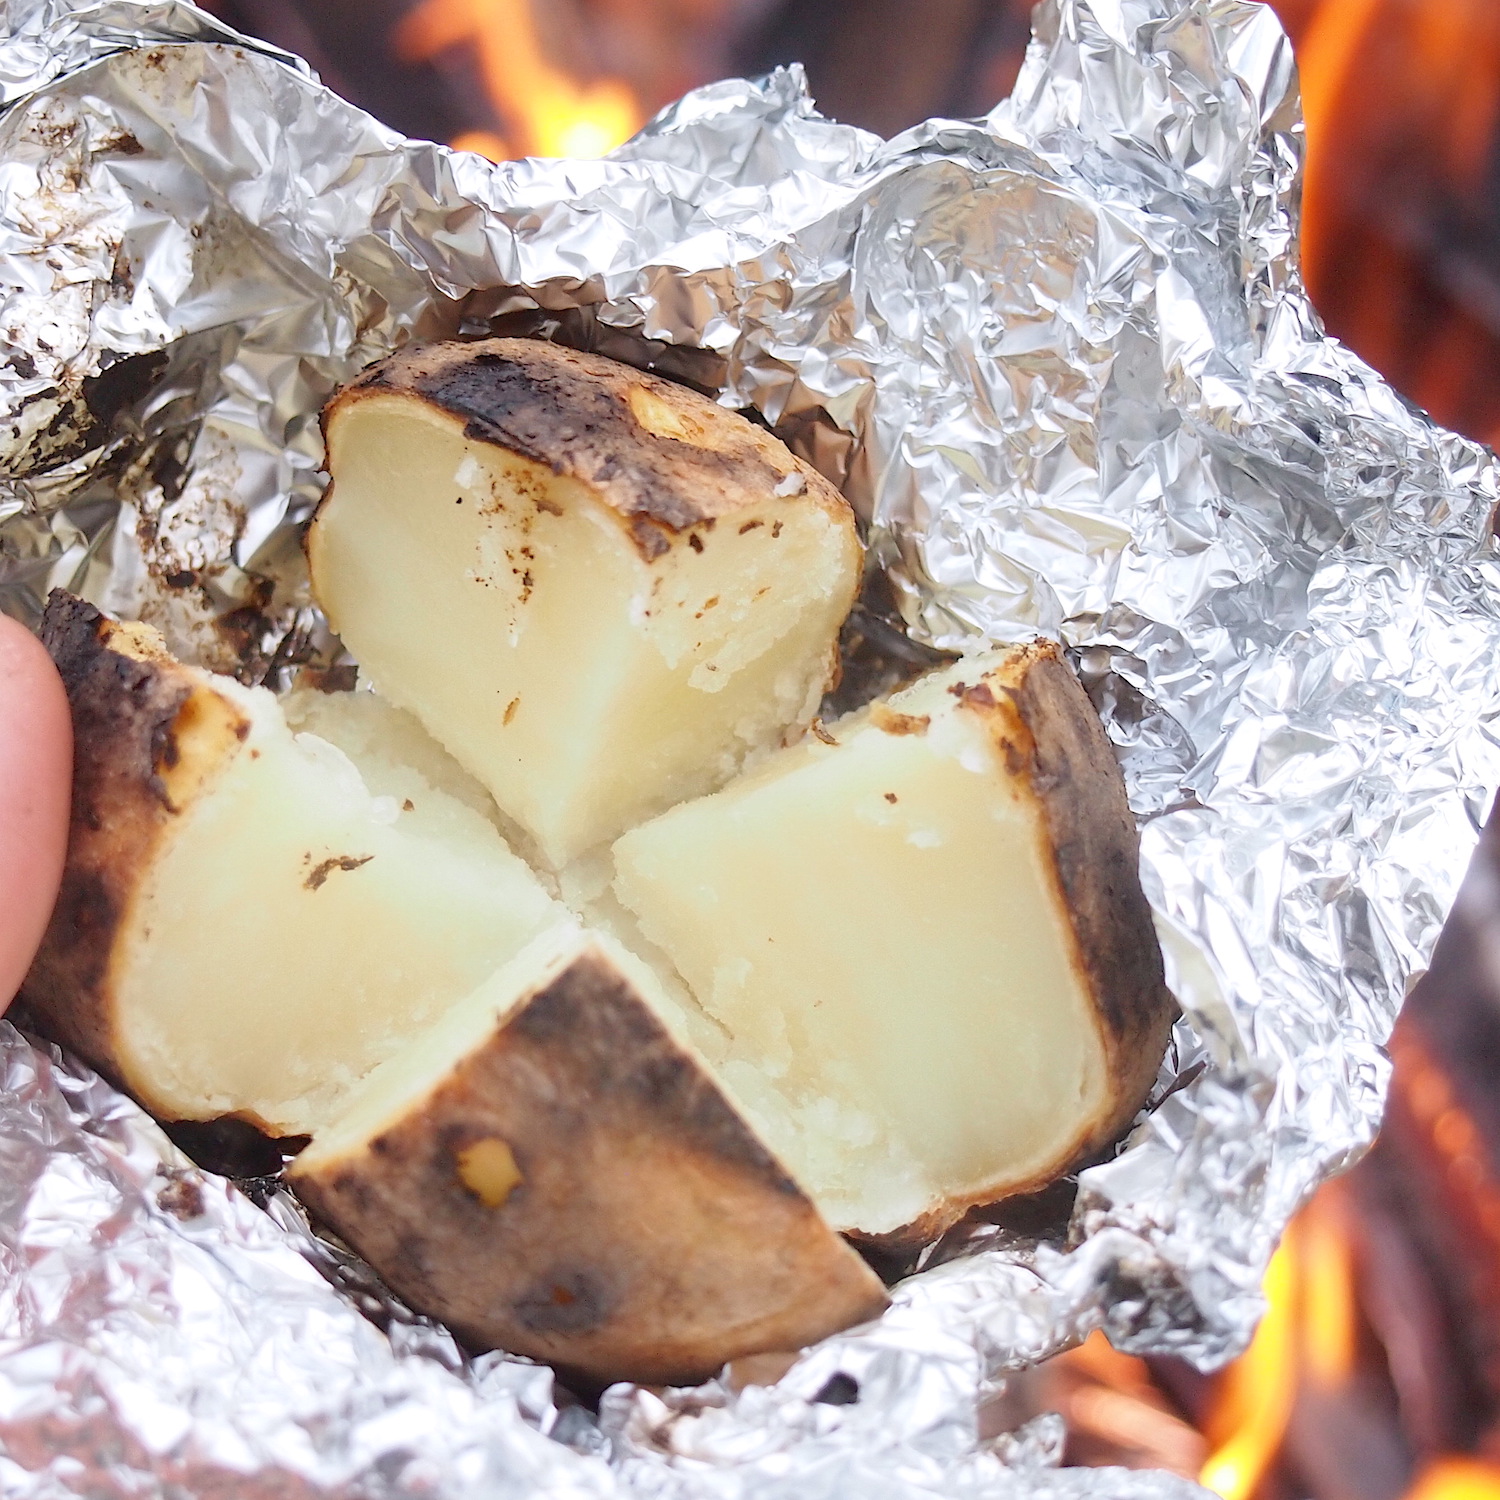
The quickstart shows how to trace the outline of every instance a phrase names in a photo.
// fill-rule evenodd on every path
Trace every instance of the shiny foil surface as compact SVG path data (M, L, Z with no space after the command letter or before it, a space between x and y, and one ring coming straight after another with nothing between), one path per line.
M914 637L949 649L1043 632L1065 640L1110 729L1143 830L1143 872L1183 1015L1150 1108L1117 1158L1085 1173L1067 1235L982 1226L933 1245L880 1321L812 1348L772 1385L731 1375L695 1391L610 1390L596 1416L554 1389L549 1371L496 1354L473 1361L308 1228L274 1183L238 1189L187 1164L141 1112L84 1071L0 1025L0 1485L7 1495L466 1496L1186 1496L1200 1492L1165 1475L1056 1469L1062 1438L1053 1418L1003 1433L1003 1375L1103 1327L1120 1347L1219 1363L1248 1342L1270 1250L1304 1196L1370 1142L1389 1068L1381 1047L1403 994L1425 965L1500 777L1500 582L1490 527L1500 488L1489 452L1436 428L1318 328L1295 263L1301 131L1291 50L1271 10L1251 0L1044 0L1017 91L984 121L931 121L888 142L817 117L796 69L697 90L605 161L491 163L399 137L322 88L303 66L174 0L8 0L0 54L0 604L27 619L58 584L161 627L179 654L273 686L338 652L310 601L298 534L320 492L318 408L337 385L404 340L492 331L541 333L647 365L758 410L855 501Z

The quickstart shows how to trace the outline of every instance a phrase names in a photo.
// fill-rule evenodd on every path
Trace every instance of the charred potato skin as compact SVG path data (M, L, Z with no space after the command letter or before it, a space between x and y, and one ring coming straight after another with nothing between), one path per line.
M797 1348L882 1312L887 1300L878 1279L826 1222L733 1110L700 1065L680 1047L607 960L587 951L523 1003L416 1108L364 1144L313 1169L294 1163L289 1178L310 1209L367 1258L401 1296L442 1320L473 1348L501 1347L548 1362L589 1381L696 1382L742 1354ZM502 1201L490 1207L462 1180L460 1157L480 1142L504 1142L519 1176Z
M222 752L231 753L248 733L249 723L193 674L128 626L124 628L87 602L55 589L43 615L40 634L63 678L74 723L75 763L69 843L61 891L50 925L20 994L51 1038L73 1050L151 1109L152 1097L120 1064L115 1024L114 967L142 878L170 833L184 792L179 773L202 763L204 745L185 755L184 735L203 720L197 709L210 697L219 708L212 716Z
M1119 1102L1115 1114L1101 1122L1080 1153L1098 1150L1114 1140L1137 1112L1155 1078L1178 1008L1165 983L1163 960L1149 904L1141 885L1139 834L1111 746L1097 713L1055 642L1041 641L1022 649L996 685L1002 691L993 710L984 706L982 686L964 698L964 706L989 717L998 749L1026 777L1042 811L1052 850L1051 874L1072 921L1077 966L1092 993Z
M1072 1170L1082 1168L1120 1138L1144 1104L1158 1072L1179 1007L1166 985L1160 946L1139 875L1139 835L1114 754L1098 714L1056 642L1039 640L1016 648L1001 666L975 681L950 687L964 712L977 716L1008 771L1026 786L1041 814L1041 850L1059 908L1069 914L1073 968L1091 997L1109 1079L1110 1111L1083 1124L1073 1144L1050 1168L1023 1182L1007 1182L940 1204L918 1220L888 1234L850 1236L878 1251L907 1255L936 1238L974 1209L1040 1190Z
M814 502L847 531L851 548L858 547L853 511L835 487L764 429L685 388L607 358L534 339L502 338L482 341L408 345L369 368L336 395L323 412L324 440L331 442L339 416L352 404L381 393L415 397L462 423L467 439L497 446L585 484L619 516L640 555L649 563L716 521L780 492L790 506ZM786 494L788 478L796 475L803 486ZM316 518L308 546L317 547Z

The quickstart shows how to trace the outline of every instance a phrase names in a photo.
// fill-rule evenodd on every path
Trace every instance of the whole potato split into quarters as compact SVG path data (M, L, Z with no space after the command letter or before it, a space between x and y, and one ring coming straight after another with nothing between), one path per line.
M699 1380L739 1356L796 1348L882 1311L883 1287L854 1247L906 1257L974 1209L1038 1188L1109 1150L1146 1102L1175 1012L1138 869L1138 835L1105 730L1058 645L1043 641L972 655L827 726L814 721L863 565L851 511L838 494L767 432L704 399L622 365L529 340L489 340L400 350L341 392L325 412L332 486L308 534L316 597L360 662L361 691L272 695L173 661L154 632L55 594L42 630L66 687L78 762L62 896L24 991L47 1027L168 1121L234 1115L273 1135L312 1137L288 1175L305 1202L417 1309L444 1319L465 1342L543 1358L586 1382Z

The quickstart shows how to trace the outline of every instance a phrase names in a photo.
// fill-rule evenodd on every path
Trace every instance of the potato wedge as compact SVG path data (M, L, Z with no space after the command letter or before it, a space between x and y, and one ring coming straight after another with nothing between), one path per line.
M647 816L727 782L751 754L809 721L836 670L836 636L857 590L862 558L851 510L836 490L765 431L692 392L609 360L529 339L409 347L379 363L335 398L324 415L331 485L307 538L313 589L330 620L383 695L411 712L491 793L554 869Z
M410 1047L378 1069L291 1167L288 1178L302 1198L415 1306L440 1318L473 1348L500 1347L541 1359L598 1383L619 1379L676 1383L701 1380L741 1354L796 1348L882 1311L886 1300L878 1279L828 1225L725 1098L681 1034L649 971L610 939L581 931L544 936Z
M353 1083L565 914L483 817L415 772L389 768L390 783L377 795L345 754L316 734L293 735L274 696L176 662L148 626L119 624L60 592L50 601L41 630L67 687L77 747L70 843L61 897L23 993L52 1033L123 1085L159 1118L173 1120L238 1115L277 1136L318 1129ZM321 708L326 719L341 712L332 698Z
M777 754L724 791L672 810L615 843L616 893L647 939L671 960L725 1041L710 1061L766 1140L837 1228L900 1246L928 1240L973 1207L1041 1186L1118 1137L1142 1103L1161 1061L1174 1009L1138 871L1138 840L1118 770L1097 714L1055 646L1039 643L964 661L854 716Z

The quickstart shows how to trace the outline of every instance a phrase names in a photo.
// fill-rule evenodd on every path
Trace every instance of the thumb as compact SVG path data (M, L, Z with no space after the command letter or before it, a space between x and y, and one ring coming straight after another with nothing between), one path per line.
M0 614L0 1013L9 1004L31 964L56 902L66 850L71 796L72 736L70 712L63 684L45 648L22 624Z

